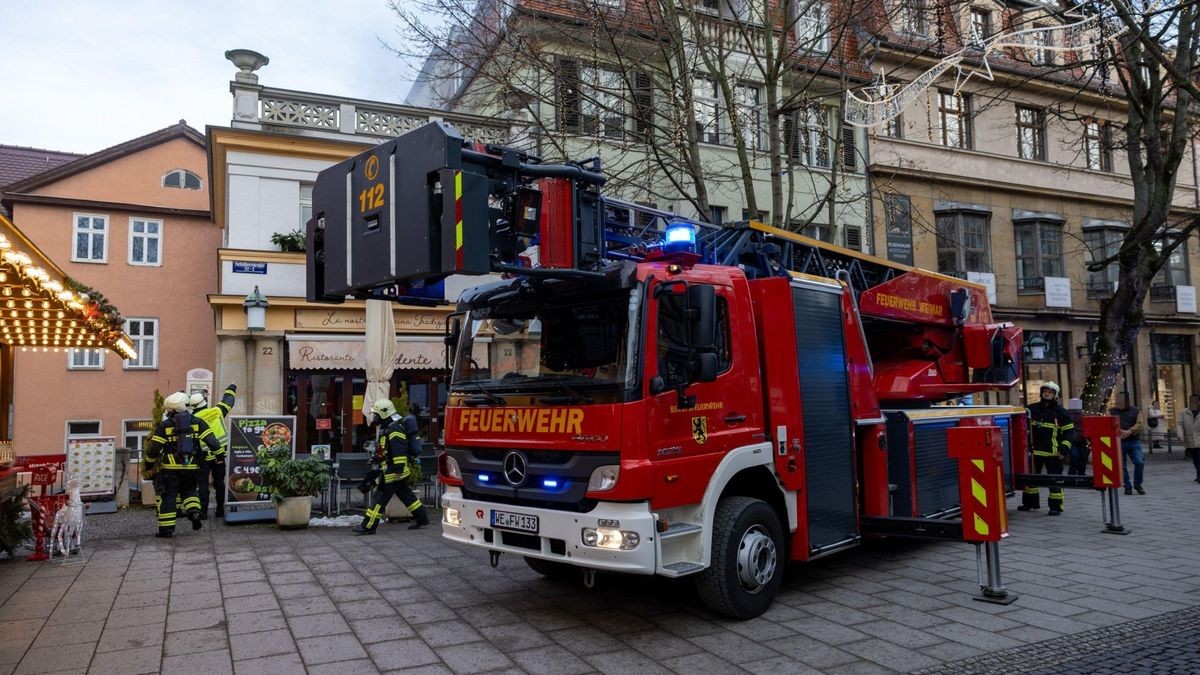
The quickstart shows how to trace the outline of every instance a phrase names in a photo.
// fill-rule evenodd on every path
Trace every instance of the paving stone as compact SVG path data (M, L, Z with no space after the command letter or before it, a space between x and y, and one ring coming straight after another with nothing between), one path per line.
M345 661L368 657L367 653L351 633L342 635L324 636L315 638L297 639L296 643L304 660L305 664L309 666L338 661Z
M664 674L669 675L671 671L640 654L626 650L622 651L595 653L580 657L595 668L604 673L637 673L641 675L651 675Z
M742 668L756 675L823 675L823 671L808 666L785 656L778 656L772 658L745 664L740 664Z
M228 635L224 627L215 627L186 631L181 631L167 634L162 646L163 656L175 656L195 652L209 651L229 648Z
M593 627L570 628L554 631L548 634L550 638L571 652L582 656L616 651L628 648L616 638Z
M271 630L286 629L288 625L281 611L275 610L245 613L231 615L228 619L228 629L230 634L241 635Z
M343 661L307 667L307 675L373 675L380 672L369 658L350 661Z
M170 594L173 601L177 597L197 594L214 595L220 597L222 593L221 583L215 580L195 580L191 581L178 582L170 586Z
M585 662L560 646L554 645L509 653L508 655L522 670L535 675L571 675L592 672L593 668Z
M338 611L348 619L369 619L386 617L396 615L398 611L386 601L379 599L335 603Z
M783 625L799 634L816 639L827 644L834 645L860 640L869 636L853 628L841 625L819 617L809 617L788 622Z
M541 632L526 623L515 623L480 628L479 632L493 644L505 652L522 650L531 648L551 645L552 641Z
M324 595L324 590L321 586L314 584L298 583L300 584L276 585L272 584L276 597L283 600L306 597L311 597L317 595Z
M220 579L222 585L230 585L245 582L266 581L266 575L262 570L250 569L249 570L228 572L222 573Z
M223 584L221 589L223 597L227 598L267 594L271 594L272 590L269 584L264 581L254 581L241 583Z
M423 641L430 646L436 648L453 645L462 644L483 640L485 637L461 620L450 621L422 624L416 627L416 631Z
M233 597L225 599L224 604L227 614L234 615L242 613L275 610L280 608L279 602L271 592L258 595Z
M695 652L697 648L696 644L662 630L652 630L643 632L622 635L621 639L624 643L655 661L684 655Z
M61 624L47 625L38 632L33 633L37 640L32 640L32 648L38 648L92 642L97 642L105 629L105 622L102 617L100 620L67 624ZM15 638L23 638L25 631L15 635L9 634L0 627L0 639L5 641Z
M105 628L100 638L96 651L101 652L115 651L161 645L164 638L162 625L147 625L116 628Z
M99 674L120 673L124 675L134 675L144 673L158 673L161 667L163 648L160 644L147 647L102 653L97 653L91 661L89 672Z
M814 639L804 636L799 636L789 639L772 643L772 647L777 651L804 664L815 668L824 670L856 661L857 657L847 652Z
M225 614L222 608L206 609L168 614L166 631L171 632L221 626L225 625Z
M205 675L216 675L233 674L233 669L229 650L216 650L162 658L162 673L201 673Z
M736 665L711 653L705 653L701 652L685 656L675 657L663 660L660 663L677 673L690 675L694 673L701 674L723 675L739 669Z
M401 616L374 619L350 620L348 624L363 645L389 640L410 638L416 635L414 630Z
M236 675L277 675L304 672L304 664L298 653L286 654L247 660L234 661L234 668Z
M51 625L63 623L76 623L93 621L98 616L106 616L112 607L111 603L97 605L60 605L46 620L47 625Z
M418 638L405 638L385 641L367 645L366 648L375 664L382 670L396 670L421 666L438 663L440 659L437 654Z
M323 614L298 616L288 620L288 624L293 637L299 639L327 635L331 635L351 632L351 629L341 614L335 612Z
M328 597L320 596L316 597L298 598L282 601L280 604L283 614L288 617L327 613L336 611L336 607Z
M410 625L456 619L458 615L450 608L440 602L427 602L410 604L403 607L403 615Z
M840 645L840 649L868 660L889 669L903 669L907 670L916 669L939 664L937 660L922 653L876 638Z
M14 672L19 675L53 672L74 669L87 669L95 650L96 643L74 644L68 650L61 647L48 647L28 650Z
M114 608L108 616L106 627L111 628L131 626L142 626L152 624L162 625L166 621L168 605L152 605L146 607L118 610Z
M230 650L234 659L239 661L274 655L298 652L297 647L289 631L285 629L281 629L253 633L246 635L234 633L230 635Z
M890 621L879 620L855 625L855 629L874 637L886 640L898 645L913 648L926 647L943 641L940 637Z

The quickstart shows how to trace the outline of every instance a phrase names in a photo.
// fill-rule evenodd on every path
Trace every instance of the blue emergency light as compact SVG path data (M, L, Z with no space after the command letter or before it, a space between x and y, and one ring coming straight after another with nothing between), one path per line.
M694 252L696 247L696 229L693 224L684 222L670 224L666 230L663 248L664 252L672 253L679 252Z

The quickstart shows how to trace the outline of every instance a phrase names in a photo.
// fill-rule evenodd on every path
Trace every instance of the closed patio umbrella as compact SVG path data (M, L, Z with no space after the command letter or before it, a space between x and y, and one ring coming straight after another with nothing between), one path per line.
M376 400L389 398L390 390L390 380L395 368L396 348L396 335L391 301L366 300L366 371L367 381L363 401L364 417L369 424L374 418L370 410L372 405Z

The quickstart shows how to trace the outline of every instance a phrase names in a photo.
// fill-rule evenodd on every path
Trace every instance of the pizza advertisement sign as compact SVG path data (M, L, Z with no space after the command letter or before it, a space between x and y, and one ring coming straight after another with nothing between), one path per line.
M275 444L287 444L294 457L295 416L230 416L227 420L229 431L229 454L226 464L226 501L230 515L247 512L268 510L273 517L274 505L271 498L269 486L263 480L257 454L260 448ZM226 520L238 520L235 516Z

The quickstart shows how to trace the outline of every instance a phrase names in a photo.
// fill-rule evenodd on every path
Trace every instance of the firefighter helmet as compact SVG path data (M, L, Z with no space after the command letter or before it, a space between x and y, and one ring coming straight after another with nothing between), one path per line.
M1043 391L1047 389L1052 390L1056 399L1060 396L1061 391L1059 386L1053 381L1049 381L1042 384L1039 391Z
M199 410L207 407L207 401L203 393L193 393L189 400L189 406L194 410Z
M177 392L167 396L164 400L164 407L167 412L181 412L187 409L189 404L189 398L187 394L183 392Z
M396 413L395 408L391 401L386 398L381 398L372 403L370 410L376 416L381 419L389 418Z

